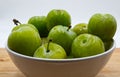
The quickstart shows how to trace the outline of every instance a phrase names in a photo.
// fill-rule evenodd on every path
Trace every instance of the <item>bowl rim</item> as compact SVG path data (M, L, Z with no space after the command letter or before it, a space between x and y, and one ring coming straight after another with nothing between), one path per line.
M39 58L25 55L18 53L12 50L8 47L7 42L5 46L5 47L7 51L8 52L13 54L19 57L26 58L26 59L30 59L40 61L53 62L67 62L78 61L82 60L80 61L85 60L92 59L98 57L102 57L100 56L106 55L111 52L114 52L112 51L116 48L116 44L114 39L113 38L113 43L110 49L102 53L96 55L85 57L79 58L75 58L61 59L53 59L43 58Z

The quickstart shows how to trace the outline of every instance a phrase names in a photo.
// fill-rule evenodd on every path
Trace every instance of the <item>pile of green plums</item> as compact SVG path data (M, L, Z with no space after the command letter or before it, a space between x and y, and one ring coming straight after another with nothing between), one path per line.
M105 14L97 13L91 16L91 17L88 22L89 23L79 23L74 26L71 25L71 17L69 13L65 10L61 9L53 9L46 15L48 16L34 16L29 19L26 24L21 24L18 20L14 19L13 20L16 25L12 30L9 36L8 37L8 47L12 50L18 53L29 56L40 58L58 59L77 58L86 57L96 55L104 52L108 50L111 46L113 42L113 38L115 34L117 26L117 23L114 17L110 14Z

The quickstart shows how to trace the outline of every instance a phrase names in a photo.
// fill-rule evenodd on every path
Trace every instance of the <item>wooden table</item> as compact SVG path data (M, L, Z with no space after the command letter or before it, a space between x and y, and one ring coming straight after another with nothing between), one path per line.
M25 77L17 68L13 63L10 58L5 49L4 48L0 48L0 77ZM112 55L112 56L109 61L106 65L102 70L96 77L120 77L120 48L116 48L113 54Z

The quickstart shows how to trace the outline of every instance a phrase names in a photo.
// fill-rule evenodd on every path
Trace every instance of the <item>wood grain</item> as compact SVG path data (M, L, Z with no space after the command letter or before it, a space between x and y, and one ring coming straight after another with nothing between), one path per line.
M13 63L10 58L5 49L4 48L0 48L0 77L25 77L18 69ZM113 52L112 56L109 61L106 65L96 77L120 77L120 48L116 48L118 49L115 49L114 54Z

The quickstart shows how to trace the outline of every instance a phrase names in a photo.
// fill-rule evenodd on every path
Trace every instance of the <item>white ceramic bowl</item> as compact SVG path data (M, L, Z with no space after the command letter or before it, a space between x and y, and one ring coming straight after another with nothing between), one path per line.
M61 60L55 59L50 59L36 58L28 56L23 55L15 52L8 48L7 44L6 47L6 49L8 52L11 58L14 63L19 69L22 72L28 77L95 77L108 61L111 55L115 48L115 42L113 42L113 44L109 50L103 53L96 55L88 57L81 58L65 59L59 59Z

